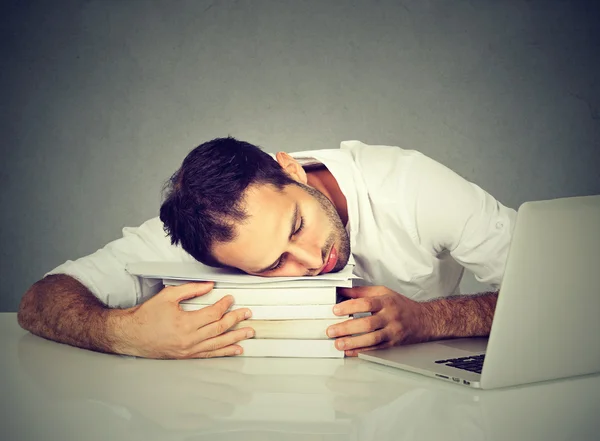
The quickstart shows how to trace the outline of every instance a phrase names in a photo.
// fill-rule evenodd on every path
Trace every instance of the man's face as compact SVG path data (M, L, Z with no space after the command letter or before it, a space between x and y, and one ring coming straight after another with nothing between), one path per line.
M245 192L245 207L248 218L234 226L237 236L232 242L216 244L213 249L214 256L222 263L250 274L265 276L292 276L315 275L322 273L339 271L345 267L349 258L350 250L349 238L337 212L330 200L317 190L304 184L288 185L280 192L273 186L264 184L252 186Z

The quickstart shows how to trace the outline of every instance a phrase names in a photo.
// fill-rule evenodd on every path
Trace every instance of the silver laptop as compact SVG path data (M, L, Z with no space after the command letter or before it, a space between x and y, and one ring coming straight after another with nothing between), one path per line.
M520 207L489 339L485 338L469 338L445 340L372 351L359 354L362 359L430 376L470 387L490 389L600 372L600 195L531 202L526 202Z

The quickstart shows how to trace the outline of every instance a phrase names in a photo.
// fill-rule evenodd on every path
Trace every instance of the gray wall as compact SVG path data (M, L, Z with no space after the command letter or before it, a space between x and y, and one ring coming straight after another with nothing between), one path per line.
M281 1L28 1L2 2L1 113L2 153L0 311L15 311L26 288L62 261L91 253L119 235L122 226L135 226L158 213L161 186L191 148L212 137L231 135L262 145L268 151L337 148L341 140L354 139L418 149L442 162L514 207L527 200L600 193L599 167L600 121L599 43L598 2L554 1ZM476 288L467 281L467 290Z

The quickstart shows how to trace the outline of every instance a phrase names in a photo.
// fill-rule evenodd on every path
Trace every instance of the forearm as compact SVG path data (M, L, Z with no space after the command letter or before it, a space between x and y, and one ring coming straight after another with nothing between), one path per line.
M427 338L429 340L435 340L449 338L488 336L490 332L498 295L497 291L479 294L456 296L445 298L436 299L422 304L427 311L429 316Z
M110 309L103 304L83 285L72 277L65 275L51 275L35 283L24 295L19 308L18 321L21 326L32 333L51 340L91 350L103 352L115 352L114 348L119 346L119 331L122 327L122 321L128 310Z

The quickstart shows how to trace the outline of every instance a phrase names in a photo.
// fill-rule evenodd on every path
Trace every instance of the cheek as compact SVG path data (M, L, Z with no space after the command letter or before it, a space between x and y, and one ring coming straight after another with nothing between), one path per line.
M333 231L333 225L330 218L322 211L324 210L319 210L315 215L314 220L308 227L306 233L307 239L320 244L322 247L324 244L331 235Z

